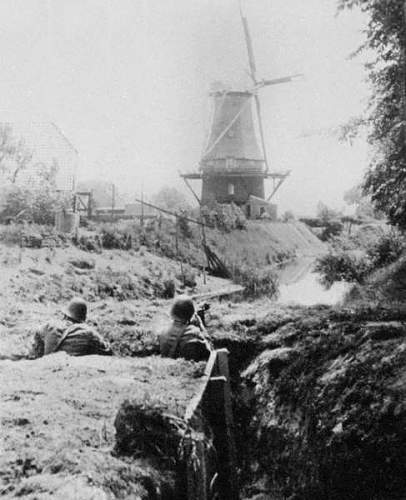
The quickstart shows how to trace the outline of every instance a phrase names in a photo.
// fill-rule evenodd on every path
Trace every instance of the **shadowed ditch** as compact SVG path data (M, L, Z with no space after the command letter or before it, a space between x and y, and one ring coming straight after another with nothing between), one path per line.
M239 336L222 335L215 342L230 349L234 409L236 424L238 466L242 498L309 499L402 499L405 491L406 397L405 383L406 375L406 310L397 308L363 309L333 309L325 307L291 309L286 316L277 318L271 312L264 320L246 325L237 325L240 330Z

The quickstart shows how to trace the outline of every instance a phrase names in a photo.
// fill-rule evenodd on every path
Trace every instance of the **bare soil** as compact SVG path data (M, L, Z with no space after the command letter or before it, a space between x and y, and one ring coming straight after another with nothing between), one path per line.
M114 420L121 403L126 399L136 400L146 407L155 406L161 412L182 417L188 402L196 390L203 367L198 364L152 357L142 359L92 356L74 358L61 352L33 361L1 361L0 366L1 422L2 450L0 461L0 495L6 498L51 498L77 499L100 498L151 498L147 491L153 487L161 490L171 477L165 477L165 471L158 467L154 455L132 460L112 454L115 442Z

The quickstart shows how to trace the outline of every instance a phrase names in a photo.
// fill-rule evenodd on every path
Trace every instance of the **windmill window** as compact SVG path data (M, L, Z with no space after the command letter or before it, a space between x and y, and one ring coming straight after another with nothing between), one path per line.
M234 184L230 183L228 185L228 195L233 196L235 193L235 188Z
M226 167L227 169L231 169L235 167L235 159L233 158L227 158L226 161Z

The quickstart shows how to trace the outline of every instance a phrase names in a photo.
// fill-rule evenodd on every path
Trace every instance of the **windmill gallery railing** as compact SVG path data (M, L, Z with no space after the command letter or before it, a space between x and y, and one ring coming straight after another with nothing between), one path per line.
M197 441L194 452L196 459L187 466L187 500L208 500L212 499L225 500L239 500L239 492L237 479L236 456L229 370L227 349L220 349L212 352L206 366L205 373L199 390L187 407L185 414L185 419L192 428L212 433L213 447L207 446L204 439ZM211 468L211 457L214 453L215 466Z

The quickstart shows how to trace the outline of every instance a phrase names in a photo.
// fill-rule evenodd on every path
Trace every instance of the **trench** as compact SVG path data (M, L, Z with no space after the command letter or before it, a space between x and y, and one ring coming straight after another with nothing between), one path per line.
M236 330L215 339L215 349L225 349L229 352L228 360L233 436L229 436L229 429L217 400L224 398L224 389L218 379L215 387L205 399L206 409L197 411L191 427L195 437L186 447L183 459L177 462L175 484L162 496L150 498L186 500L249 500L254 499L281 500L285 496L278 496L264 480L263 472L259 472L261 460L265 454L278 451L258 447L258 397L251 386L247 383L243 372L267 349L278 349L279 345L264 346L261 339L292 323L296 318L287 317L265 325L258 321L242 321L240 326L246 333L241 336ZM326 291L319 281L319 276L312 272L312 260L296 262L286 267L281 278L281 290L278 302L282 304L308 305L321 304L321 309L340 302L348 289L348 285L344 284ZM221 486L223 493L212 487L219 474L226 483ZM176 445L171 453L177 454ZM230 448L235 457L230 458ZM232 485L236 489L231 493Z

